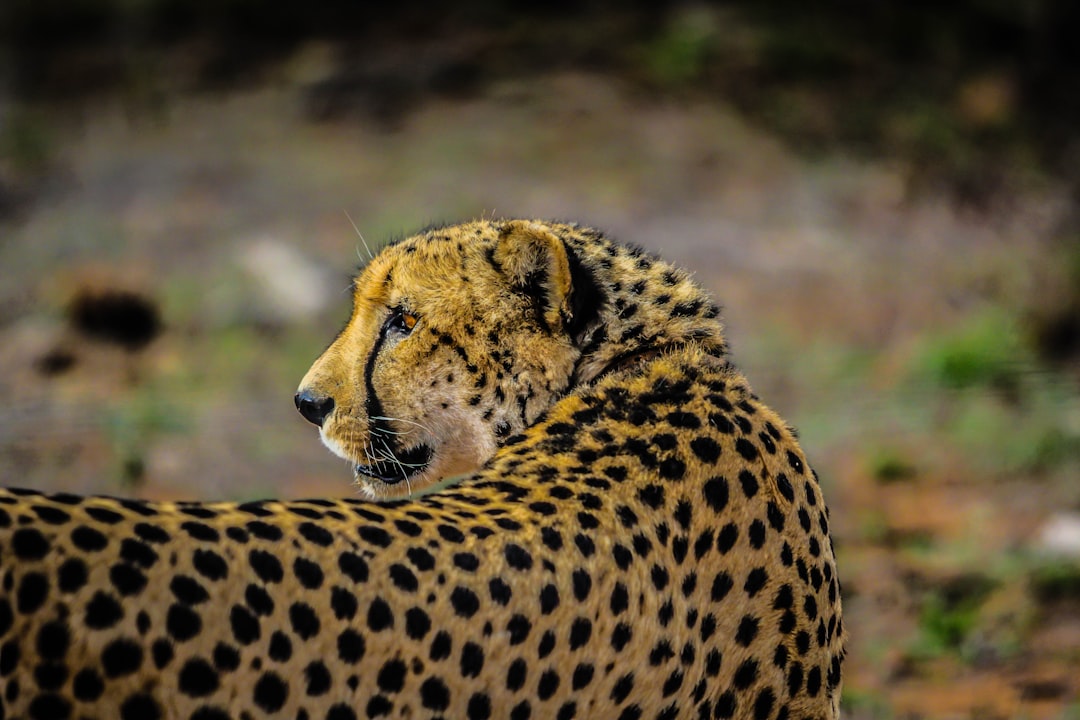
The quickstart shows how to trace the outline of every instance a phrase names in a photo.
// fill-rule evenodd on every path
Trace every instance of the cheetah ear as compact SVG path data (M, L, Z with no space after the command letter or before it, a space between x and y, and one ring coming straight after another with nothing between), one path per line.
M494 261L508 279L514 292L528 297L532 301L537 321L541 328L549 332L562 326L563 318L569 316L569 302L572 286L570 263L566 249L561 240L542 226L525 221L515 220L506 223L501 230L494 253Z

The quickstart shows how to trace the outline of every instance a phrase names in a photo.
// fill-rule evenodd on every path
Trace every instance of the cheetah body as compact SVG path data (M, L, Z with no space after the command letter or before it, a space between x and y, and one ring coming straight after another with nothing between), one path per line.
M357 278L353 318L301 385L305 399L333 397L334 409L318 415L325 443L354 462L368 494L384 498L237 503L148 502L21 491L0 491L0 717L56 720L87 718L218 720L264 717L333 720L373 717L523 718L817 718L838 716L843 640L839 590L821 490L791 430L754 396L727 356L715 307L683 272L575 225L481 222L430 231L385 249ZM424 296L424 268L434 264L449 285L493 284ZM397 498L403 484L416 494Z

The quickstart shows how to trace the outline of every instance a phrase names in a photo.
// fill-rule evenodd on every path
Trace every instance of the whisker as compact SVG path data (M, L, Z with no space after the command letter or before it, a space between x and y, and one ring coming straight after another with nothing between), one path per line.
M349 214L347 210L343 211L363 245L368 255L368 261L373 260L375 256L370 247L367 243L366 240ZM362 256L360 260L363 260ZM359 249L358 254L359 256Z

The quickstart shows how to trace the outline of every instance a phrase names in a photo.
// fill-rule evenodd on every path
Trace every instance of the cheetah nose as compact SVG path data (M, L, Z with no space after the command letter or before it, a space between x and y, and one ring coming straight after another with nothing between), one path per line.
M306 389L295 394L294 401L296 407L303 417L321 428L326 418L334 409L335 403L332 397L320 395Z

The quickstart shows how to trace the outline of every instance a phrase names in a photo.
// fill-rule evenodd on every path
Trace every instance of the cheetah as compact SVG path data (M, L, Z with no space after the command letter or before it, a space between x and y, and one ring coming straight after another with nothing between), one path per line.
M352 318L303 379L294 401L330 449L349 460L361 498L234 503L156 502L15 490L0 491L0 717L38 719L197 720L411 718L617 718L628 720L691 718L836 718L845 645L838 582L822 491L791 429L756 397L729 358L716 304L684 271L582 226L534 221L493 220L432 229L386 247L355 277Z

